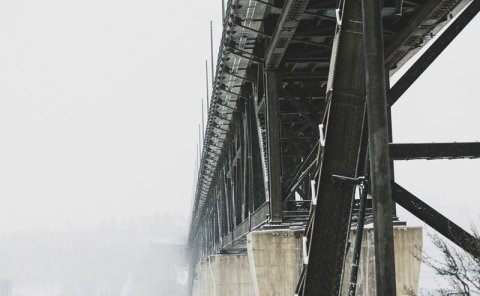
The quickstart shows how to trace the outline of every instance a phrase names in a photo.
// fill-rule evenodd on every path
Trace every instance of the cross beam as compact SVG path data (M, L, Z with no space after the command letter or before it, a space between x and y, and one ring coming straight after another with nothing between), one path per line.
M414 195L396 183L392 181L392 192L394 201L444 236L476 258L480 258L480 240L474 237L459 226L441 214Z
M389 106L393 105L420 76L443 51L459 34L470 22L478 13L480 10L480 1L474 0L453 22L431 45L423 54L393 86L387 93Z
M402 160L425 159L445 159L474 158L480 158L480 142L473 142L469 143L426 143L404 144L389 144L390 156L392 160Z
M300 22L300 18L303 14L309 1L307 0L287 0L279 19L269 47L265 56L265 60L266 70L274 70L278 68L283 58L288 47L288 44L294 36L296 29Z

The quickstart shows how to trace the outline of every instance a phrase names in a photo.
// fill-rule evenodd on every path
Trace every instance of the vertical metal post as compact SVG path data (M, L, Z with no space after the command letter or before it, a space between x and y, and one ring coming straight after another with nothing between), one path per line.
M199 123L198 127L199 135L199 148L198 146L199 152L199 157L200 155L199 162L199 168L201 164L202 152L203 148L203 144L201 132L201 126Z
M273 71L266 71L266 114L267 138L268 164L268 187L270 203L270 207L271 221L275 223L281 223L283 219L283 206L281 180L280 130L279 127L278 104L278 79L276 73Z
M248 168L249 170L248 162L249 150L248 143L250 135L249 132L248 125L247 100L244 100L243 103L244 109L243 107L243 112L241 115L243 125L242 126L242 132L243 136L241 149L243 154L242 159L242 163L243 173L242 171L243 179L242 177L243 185L243 189L242 191L244 207L243 212L246 218L248 217L250 212L250 197L248 193L249 181Z
M256 175L254 175L254 171L255 171L253 163L253 147L252 142L256 136L252 131L252 124L255 119L252 115L254 111L252 113L253 99L248 99L250 100L246 100L245 113L247 125L248 134L247 143L247 148L248 152L247 156L248 162L247 161L248 166L248 170L247 174L248 178L248 183L249 211L251 213L253 213L255 209L255 196L254 198L255 179ZM257 149L257 153L259 152Z
M221 0L222 4L222 25L225 21L225 4L224 0Z
M195 183L198 183L199 179L199 170L200 166L199 164L200 160L200 156L199 149L200 143L197 143L197 151L196 149L197 156L195 164L196 165L195 170ZM195 187L194 190L196 189ZM194 194L195 196L195 191ZM192 204L193 206L193 203Z
M206 92L207 108L207 113L209 110L209 99L210 101L209 89L208 72L208 60L205 60L205 64L206 86Z
M393 143L393 127L392 114L392 110L390 105L388 105L388 100L387 102L387 111L388 133L388 137L389 143ZM386 89L390 91L390 79L389 70L385 71L385 81ZM390 161L390 171L391 181L395 180L394 166L394 162L391 158ZM398 218L396 214L396 203L392 201L392 216L394 220L397 220Z
M387 109L385 79L385 74L381 4L381 0L362 0L363 30L365 64L366 74L366 92L369 140L369 152L371 168L371 180L373 204L374 224L375 258L377 295L382 296L396 296L396 291L392 217L392 196L390 180L391 176L388 143L389 138L388 133Z
M201 128L202 132L202 136L205 137L205 128L204 113L204 101L202 97L202 123ZM208 101L208 98L207 99Z
M348 296L355 296L356 292L357 280L360 261L361 247L364 227L366 207L367 195L368 191L369 173L370 168L369 165L369 159L367 155L365 163L365 170L364 175L365 181L361 185L360 190L360 195L359 212L357 225L354 246L350 278L350 282Z
M389 143L393 143L393 139L392 132L393 134L392 117L391 106L387 106L387 118L389 126L389 132L388 130L389 136ZM390 176L391 182L395 180L394 162L391 158L390 161ZM392 216L394 220L398 220L396 208L396 203L392 201Z
M218 226L218 235L219 233L218 239L221 243L221 241L225 233L224 232L224 210L221 197L220 196L218 183L215 187L214 191L216 203L217 213L218 220L217 218Z
M212 78L211 76L212 82L212 88L214 88L215 81L214 70L213 50L213 24L211 20L210 22L210 36L211 54L211 72Z

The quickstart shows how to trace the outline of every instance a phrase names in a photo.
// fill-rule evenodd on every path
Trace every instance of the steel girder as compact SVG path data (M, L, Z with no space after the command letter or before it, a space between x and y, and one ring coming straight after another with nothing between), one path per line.
M268 71L273 71L277 69L282 61L289 44L293 37L307 6L310 0L287 0L283 8L270 44L265 56L265 69Z
M411 193L399 185L392 181L392 192L394 201L431 227L476 258L480 258L480 240L470 234L453 222L432 208L427 204Z
M466 158L471 159L476 158L480 158L480 142L473 142L471 143L429 143L399 144L398 143L390 144L390 156L392 160L402 160L425 159L455 159Z
M429 47L426 52L422 54L402 77L395 84L387 93L389 106L393 105L416 80L458 35L470 22L478 13L480 10L480 1L472 1L468 6L448 27Z
M394 22L391 26L393 28L398 27L402 28L395 38L390 41L386 40L387 44L385 48L385 62L387 69L397 70L417 52L428 41L431 34L435 34L447 23L449 14L453 11L457 11L467 4L469 0L431 0L416 9L416 13L410 18L403 21L399 20Z
M312 123L317 124L322 118L318 115L324 108L323 104L325 89L320 89L321 95L314 94L318 100L312 113L312 96L302 94L296 87L306 80L316 79L319 86L325 79L325 72L328 68L335 23L335 3L331 1L302 4L303 16L299 13L295 18L294 33L289 36L280 34L283 26L281 19L286 11L254 0L251 5L246 5L247 1L228 1L227 13L217 67L208 121L204 151L189 239L193 264L203 257L218 252L237 252L243 249L242 243L247 232L264 224L269 210L269 202L265 202L266 185L264 180L268 174L268 160L265 153L266 143L265 91L263 65L248 59L247 56L259 57L265 61L274 61L273 54L280 50L282 57L269 64L277 71L280 136L282 202L293 192L302 194L308 191L308 182L313 176L315 162L309 162L312 150L301 146L316 140L317 135L312 132ZM392 15L384 18L387 59L391 68L401 65L432 32L436 32L442 25L452 7L467 4L466 0L434 0L426 2L412 0L404 4L404 15L399 19ZM336 142L339 147L329 154L322 150L323 156L335 153L339 149L352 149L351 156L361 158L364 154L365 140L360 140L360 147L342 140ZM240 108L244 100L251 103L249 116L241 115L235 119L231 112ZM327 271L325 281L327 286L334 287L338 273ZM333 223L349 224L344 215L325 226L317 223L316 231ZM352 107L346 95L340 104L342 108ZM333 137L335 129L333 123L327 130L329 137ZM299 1L283 1L285 7ZM330 121L333 114L330 101L326 109L330 110ZM332 99L332 84L326 89ZM339 166L331 169L337 173L343 169ZM351 191L351 189L331 189L343 192ZM315 281L320 277L310 275L309 279ZM268 39L276 34L284 38ZM351 135L352 131L349 127L344 130ZM326 176L320 175L320 181L325 181ZM252 169L256 177L248 176ZM422 18L427 19L430 25L426 25ZM343 248L340 238L336 242ZM282 210L289 209L283 203ZM385 7L387 14L391 7ZM283 220L290 218L287 213ZM326 164L320 164L325 170Z
M326 295L338 295L339 288L341 283L341 276L354 195L353 188L350 184L342 185L335 185L332 181L332 175L337 175L356 178L359 160L365 157L359 153L362 145L362 135L365 116L365 80L362 29L362 18L360 2L353 0L346 0L342 14L342 23L339 27L335 38L330 69L325 116L325 146L321 148L319 160L319 176L317 180L317 198L316 205L312 205L309 222L306 227L308 260L297 293L306 296L318 295L319 291Z

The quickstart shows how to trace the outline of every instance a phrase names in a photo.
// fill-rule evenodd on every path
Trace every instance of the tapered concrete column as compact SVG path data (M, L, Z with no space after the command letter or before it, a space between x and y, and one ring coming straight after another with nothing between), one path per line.
M194 287L193 296L202 296L213 295L214 287L214 283L213 279L212 274L209 269L209 265L208 262L202 262L197 264L196 271L196 277Z
M302 244L301 242L302 232L296 232L289 230L276 231L256 231L252 232L247 235L247 251L250 265L252 280L255 292L255 296L293 296L300 275L302 266Z
M210 256L207 261L197 265L197 283L196 296L254 296L253 288L250 273L250 269L247 255L220 255Z
M405 288L410 288L416 291L418 290L420 269L421 262L415 259L421 256L423 241L422 227L394 227L393 232L394 237L395 259L396 289L397 296L406 296L405 292ZM376 295L375 264L374 234L373 229L365 229L363 234L362 249L361 249L358 279L357 283L356 296ZM347 295L348 291L348 283L351 267L353 247L350 247L345 262L345 274L342 286L342 295ZM351 231L350 236L350 241L355 235L355 231Z

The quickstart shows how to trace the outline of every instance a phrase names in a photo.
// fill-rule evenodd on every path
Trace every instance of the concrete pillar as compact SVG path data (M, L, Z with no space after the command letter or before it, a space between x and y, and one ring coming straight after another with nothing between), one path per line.
M423 241L422 227L394 227L393 231L394 237L395 259L396 285L397 296L406 296L403 290L407 287L412 289L418 291L420 268L421 263L416 258L421 256ZM375 267L374 234L373 229L365 229L363 235L360 263L357 285L356 294L358 296L376 295ZM347 295L349 283L352 258L353 247L349 247L345 263L345 270L342 288L342 295ZM350 236L352 242L356 231L351 231Z
M202 296L213 295L213 292L214 288L212 275L209 269L209 267L208 262L201 262L197 264L196 271L196 277L194 285L194 290L193 295L198 296Z
M222 255L210 256L208 261L197 264L195 290L193 295L198 296L293 296L303 266L302 257L302 232L287 230L264 230L251 232L247 236L247 254L237 255ZM403 288L408 287L418 291L420 267L420 262L415 258L420 256L423 243L422 227L394 227L394 236L397 294L399 296L406 296ZM363 296L376 295L374 238L373 229L364 229L360 264L357 285L357 296ZM349 248L345 264L345 270L342 288L342 295L347 295L349 282L353 247ZM354 237L355 231L350 232L350 241Z
M251 280L249 262L246 254L241 255L220 255L210 256L206 262L202 262L197 265L197 281L194 295L199 296L254 296L253 288Z
M252 280L255 292L254 296L290 296L294 295L295 288L299 279L302 267L302 232L296 232L289 230L279 230L265 231L253 231L247 235L247 251L250 265Z

